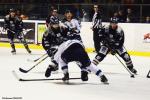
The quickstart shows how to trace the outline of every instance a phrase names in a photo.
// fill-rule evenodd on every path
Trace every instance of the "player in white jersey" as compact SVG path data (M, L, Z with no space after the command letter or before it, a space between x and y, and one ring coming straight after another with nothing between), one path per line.
M80 33L81 25L79 21L77 19L73 18L73 15L71 11L69 10L68 9L65 13L65 17L62 21L63 24L61 25L66 29L64 30L68 31L67 35L68 39L70 36L70 40L72 38L74 39L75 38L79 40L81 40ZM75 37L71 37L73 36L77 36Z
M63 70L64 76L62 79L63 81L67 81L69 80L68 63L74 61L79 62L80 64L81 70L82 68L81 74L81 78L83 81L87 81L88 79L89 78L84 76L87 76L87 72L86 75L82 73L83 69L85 70L89 70L93 72L99 77L100 77L101 81L101 82L106 83L108 83L108 81L104 74L103 74L101 70L91 63L90 59L89 58L87 53L86 52L82 42L80 41L81 39L79 34L77 33L80 31L77 31L77 27L74 27L73 24L75 23L71 23L71 20L68 20L67 18L67 21L63 23L66 27L66 36L64 36L64 41L63 43L59 45L58 50L54 56L54 60L57 61L57 62L59 66ZM67 12L67 14L71 13L72 12Z

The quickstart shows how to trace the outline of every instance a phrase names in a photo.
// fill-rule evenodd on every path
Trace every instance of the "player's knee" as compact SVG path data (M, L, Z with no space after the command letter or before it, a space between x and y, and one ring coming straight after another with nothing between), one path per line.
M98 63L100 62L104 59L106 55L99 53L100 54L96 55L95 59L93 61L94 64L96 65L100 64Z
M13 45L14 45L14 41L10 39L10 44Z
M81 62L81 69L84 68L88 67L89 65L90 67L91 61L90 60L86 60L88 61Z
M123 60L127 62L131 60L129 54L126 52L120 55L121 56Z

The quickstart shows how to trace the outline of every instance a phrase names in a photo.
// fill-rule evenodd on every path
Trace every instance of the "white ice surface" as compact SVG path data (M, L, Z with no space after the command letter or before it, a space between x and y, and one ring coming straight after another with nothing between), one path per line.
M101 83L99 78L93 74L89 74L89 81L87 82L83 82L80 80L70 80L70 84L63 84L62 80L58 81L51 81L29 82L21 82L16 79L12 73L13 70L15 70L19 77L32 79L33 78L45 78L44 76L44 72L50 62L50 59L48 59L43 62L33 69L31 72L27 73L22 73L18 71L19 66L20 67L26 69L27 69L31 67L36 63L31 62L27 62L27 59L35 59L39 57L43 54L44 54L44 51L38 50L32 50L32 55L28 54L24 49L17 49L17 54L13 56L10 52L10 48L0 48L0 100L4 100L6 98L21 97L22 99L20 100L150 100L150 79L146 78L146 75L150 69L150 58L148 57L141 57L131 56L132 59L135 67L138 71L138 75L134 78L130 78L130 76L126 70L119 62L115 57L116 56L108 55L104 60L104 61L99 64L98 67L102 69L104 73L108 77L110 85L105 85ZM74 63L70 63L69 65L70 77L80 77L80 70ZM60 69L58 74L52 74L52 78L57 78L62 77L62 73ZM93 59L95 55L94 52L93 54L89 54L91 59Z

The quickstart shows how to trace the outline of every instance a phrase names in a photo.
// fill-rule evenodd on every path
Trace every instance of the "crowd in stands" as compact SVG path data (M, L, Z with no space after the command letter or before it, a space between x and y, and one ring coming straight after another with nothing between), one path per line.
M0 18L4 18L2 17L5 16L10 8L11 7L15 8L16 9L20 9L20 11L26 15L28 15L28 18L24 18L27 19L42 20L46 18L51 8L52 7L54 6L58 8L60 16L62 16L63 15L65 10L63 9L71 9L74 13L74 15L82 21L91 21L92 19L93 12L92 9L93 4L99 4L100 6L100 10L102 10L103 18L104 16L103 21L108 21L110 17L116 17L118 18L120 22L134 22L140 22L149 23L150 18L150 14L148 10L149 8L150 10L150 0L1 0L0 3ZM23 3L27 3L26 5ZM141 13L141 9L142 7L142 11Z
M126 4L139 4L146 3L144 4L150 3L150 1L148 0L1 0L0 3L51 3L55 4L56 3L63 4L78 3L103 3L101 4L110 3L118 3L121 4L119 3Z

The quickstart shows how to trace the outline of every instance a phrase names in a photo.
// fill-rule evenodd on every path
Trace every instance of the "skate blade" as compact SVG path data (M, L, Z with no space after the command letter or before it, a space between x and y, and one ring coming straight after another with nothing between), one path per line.
M109 85L109 82L102 82L103 84L108 85Z
M69 84L69 80L63 80L64 85L65 84Z
M16 52L13 52L12 55L16 55Z

